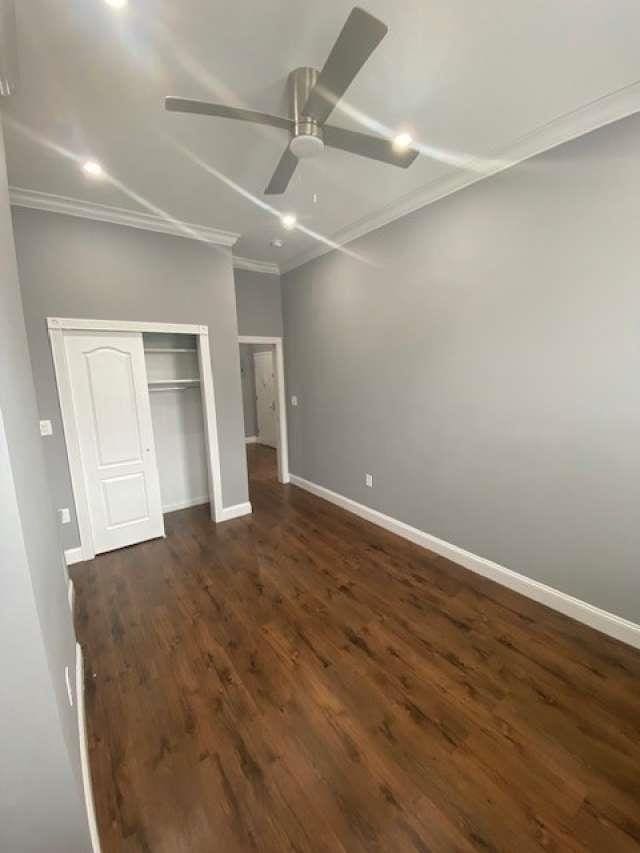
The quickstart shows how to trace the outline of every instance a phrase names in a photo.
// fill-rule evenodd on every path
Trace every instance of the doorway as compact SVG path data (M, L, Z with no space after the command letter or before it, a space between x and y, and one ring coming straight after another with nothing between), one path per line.
M274 358L274 352L269 348L253 351L256 410L257 443L268 447L277 448L276 384Z
M277 459L277 476L280 483L289 483L286 406L282 338L270 337L239 336L245 431L245 440L248 445L256 444L266 448L275 448Z

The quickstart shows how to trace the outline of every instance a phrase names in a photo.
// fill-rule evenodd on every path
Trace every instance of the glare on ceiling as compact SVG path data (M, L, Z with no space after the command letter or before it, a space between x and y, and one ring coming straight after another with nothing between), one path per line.
M103 170L101 164L93 160L89 160L84 163L82 167L84 172L88 175L92 177L101 177L103 174Z
M276 248L282 248L284 244L283 240L279 239L275 239L271 241L271 246L272 246Z
M411 145L413 141L412 136L408 133L404 132L399 134L394 138L392 143L394 150L399 151L406 151Z
M287 230L291 230L295 228L297 221L296 216L290 213L282 215L281 220L282 226Z
M127 5L128 0L105 0L106 4L115 9L121 9Z

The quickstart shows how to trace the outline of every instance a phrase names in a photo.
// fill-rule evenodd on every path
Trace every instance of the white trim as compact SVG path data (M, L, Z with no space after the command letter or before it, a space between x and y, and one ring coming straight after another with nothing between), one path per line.
M68 580L68 602L70 611L73 619L75 605L75 587L72 579L70 577Z
M246 444L250 444L257 443L258 439L258 435L255 435L251 436L245 436L245 442Z
M69 197L17 187L9 187L10 205L59 213L81 218L112 223L129 227L193 239L221 246L232 247L240 237L238 233L186 222L174 218L168 215L164 216L154 213L138 211L85 201Z
M257 260L233 255L233 268L244 270L273 275L280 275L280 268L276 263Z
M222 505L222 491L214 387L207 326L184 324L63 318L47 318L64 433L81 544L80 549L71 549L70 557L76 561L94 559L95 551L85 478L75 415L69 370L64 343L64 330L75 330L145 332L164 332L195 335L199 361L202 410L207 451L208 473L212 520L221 521Z
M47 317L47 329L125 332L160 333L197 335L208 334L208 327L199 325L157 322L102 320L95 319Z
M538 602L634 647L640 648L640 625L632 622L509 569L400 521L317 484L292 474L291 483L414 543Z
M285 383L284 361L282 339L275 346L275 353L276 371L278 386L278 399L277 403L279 431L279 439L277 451L277 456L279 477L279 481L286 484L290 482L290 478L288 454L288 437L287 414Z
M331 242L341 246L414 211L541 153L634 113L640 110L640 80L618 90L607 94L574 110L556 117L550 121L491 153L485 158L469 158L465 168L455 168L375 212L328 236ZM285 273L331 251L333 246L318 242L310 248L281 265L281 272Z
M169 504L163 505L162 508L163 513L168 513L183 509L184 509L205 504L209 504L210 500L209 495L205 495L200 497L187 499Z
M212 365L209 344L208 334L201 334L197 339L198 345L198 357L201 386L201 395L205 434L205 444L208 456L208 468L209 492L212 497L211 508L211 518L216 522L222 520L222 490L220 460L219 444L217 428L217 419Z
M221 514L219 521L228 521L252 513L252 507L250 502L246 502L244 503L238 504L223 508Z
M80 561L89 560L95 557L93 534L91 527L86 482L80 449L80 441L75 416L69 369L62 327L52 327L48 318L49 334L62 419L73 494L80 539Z
M80 562L84 559L82 549L81 547L75 547L70 549L66 549L64 553L67 566Z
M91 775L90 769L86 720L84 678L84 663L83 652L80 644L76 642L76 696L79 740L82 778L87 816L93 853L101 853L101 848L96 817Z
M277 388L278 445L277 450L278 481L285 484L290 481L289 472L287 415L283 347L283 337L263 336L239 336L238 340L239 344L255 344L272 345L275 349L274 365L276 370Z

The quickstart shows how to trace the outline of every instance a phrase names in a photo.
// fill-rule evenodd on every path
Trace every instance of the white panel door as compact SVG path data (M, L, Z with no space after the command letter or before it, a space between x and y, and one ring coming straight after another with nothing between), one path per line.
M151 417L142 337L141 333L81 332L64 332L65 349L68 365L83 468L85 478L96 554L165 535Z
M276 408L276 386L273 353L269 351L254 353L256 396L256 406L258 429L258 443L276 448L278 435Z

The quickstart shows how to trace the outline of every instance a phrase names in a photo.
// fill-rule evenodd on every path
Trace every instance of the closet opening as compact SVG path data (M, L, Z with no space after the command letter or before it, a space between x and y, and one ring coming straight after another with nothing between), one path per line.
M159 481L163 514L209 502L208 468L197 344L195 335L168 333L143 333L143 344Z

